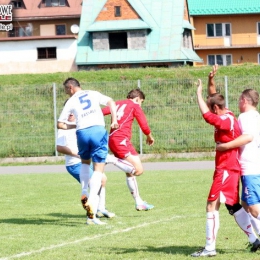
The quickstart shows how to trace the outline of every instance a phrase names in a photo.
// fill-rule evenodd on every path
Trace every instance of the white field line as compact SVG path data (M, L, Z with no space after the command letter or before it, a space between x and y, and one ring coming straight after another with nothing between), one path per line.
M53 250L54 249L63 247L83 242L88 240L92 240L111 235L127 232L131 231L135 229L141 228L147 226L159 223L171 221L171 220L179 218L183 218L183 216L174 216L170 218L165 220L158 220L153 222L145 223L135 226L126 228L121 230L117 230L107 233L100 234L90 237L84 237L81 239L64 243L55 245L52 245L48 247L44 247L40 249L27 252L23 252L18 254L2 258L0 258L0 260L8 260L16 258L20 258L34 254L39 254L45 251Z

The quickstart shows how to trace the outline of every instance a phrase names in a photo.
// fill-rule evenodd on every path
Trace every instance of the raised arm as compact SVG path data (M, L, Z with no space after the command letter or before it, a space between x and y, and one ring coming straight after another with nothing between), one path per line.
M209 110L209 109L202 96L202 84L200 79L198 79L197 95L197 99L199 107L200 110L202 115L208 112Z
M218 68L218 64L214 65L208 76L208 95L210 95L216 93L216 88L215 84L214 77L217 72Z

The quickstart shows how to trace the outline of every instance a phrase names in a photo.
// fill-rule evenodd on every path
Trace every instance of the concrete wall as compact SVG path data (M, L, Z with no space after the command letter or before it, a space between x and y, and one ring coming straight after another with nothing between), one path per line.
M0 42L0 74L2 75L6 74L43 73L66 72L72 71L76 71L77 67L75 63L75 59L77 47L77 39L59 39L57 40L38 40L26 41ZM53 59L37 60L37 47L56 47L57 58Z
M131 31L127 32L128 49L131 50L145 50L146 48L146 37L147 33L146 30L133 30L135 31ZM98 33L93 33L93 48L95 51L102 50L109 50L109 41L108 37L109 33L105 32L102 32Z

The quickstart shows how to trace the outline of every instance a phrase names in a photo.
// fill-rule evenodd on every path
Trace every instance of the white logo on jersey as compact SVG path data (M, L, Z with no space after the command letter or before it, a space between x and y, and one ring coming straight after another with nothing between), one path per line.
M126 143L126 139L125 139L119 144L126 146L127 146Z

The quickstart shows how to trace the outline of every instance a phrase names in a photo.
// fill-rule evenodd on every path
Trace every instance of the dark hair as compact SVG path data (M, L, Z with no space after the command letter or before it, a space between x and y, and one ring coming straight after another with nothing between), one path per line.
M214 111L214 105L217 105L222 111L225 107L225 101L224 96L218 93L214 93L214 94L209 95L207 99L207 104L210 110L213 111Z
M145 100L145 94L139 89L134 89L130 91L127 96L127 99L133 99L137 97L139 97L141 99Z
M259 99L259 94L256 90L252 89L247 89L243 91L241 95L241 97L246 99L250 102L252 106L256 107L258 105Z
M72 85L74 87L80 87L80 85L79 81L74 78L70 77L71 78L67 78L63 83L63 84L66 88L68 85Z

